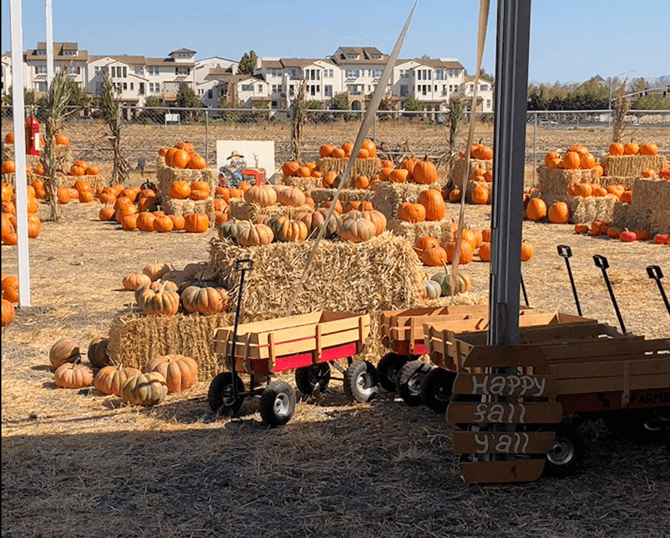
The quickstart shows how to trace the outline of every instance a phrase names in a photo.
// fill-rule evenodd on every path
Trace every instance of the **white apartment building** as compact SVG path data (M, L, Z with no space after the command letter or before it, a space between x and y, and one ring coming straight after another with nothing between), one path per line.
M191 87L205 107L219 107L224 100L251 109L261 103L272 109L289 107L296 95L301 81L305 79L307 100L319 101L328 109L336 95L347 94L351 110L364 110L382 75L388 56L373 47L339 47L333 55L323 59L279 58L259 58L252 75L238 75L239 63L219 56L195 61L195 51L183 48L170 52L166 58L120 55L93 56L78 48L78 43L54 43L55 69L66 68L74 80L92 97L98 97L102 87L102 75L106 73L120 92L122 101L129 106L143 106L149 96L155 96L168 106L175 104L179 90L185 86ZM435 111L445 110L452 95L470 97L474 88L473 77L466 76L464 67L456 59L444 58L437 59L421 58L396 61L387 91L392 96L395 109L401 110L407 97L412 95L424 105L424 110ZM26 89L35 91L36 99L46 92L46 45L38 42L37 48L24 53L24 80ZM489 80L479 80L477 111L492 112L493 87ZM2 93L6 93L12 82L10 53L2 55Z

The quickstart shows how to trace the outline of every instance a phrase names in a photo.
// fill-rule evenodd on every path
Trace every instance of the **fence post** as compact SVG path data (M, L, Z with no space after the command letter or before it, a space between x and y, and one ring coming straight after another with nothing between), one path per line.
M534 116L534 120L533 127L534 125L533 134L533 186L537 185L536 175L537 161L537 138L538 116L538 111L533 112Z
M209 109L205 109L205 115L206 119L205 130L206 130L205 135L205 154L206 152L205 159L206 161L209 165L209 113Z

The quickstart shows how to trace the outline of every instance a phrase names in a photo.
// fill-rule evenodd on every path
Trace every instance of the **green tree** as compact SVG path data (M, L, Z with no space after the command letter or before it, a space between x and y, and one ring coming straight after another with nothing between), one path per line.
M645 96L641 96L637 101L634 107L639 110L670 110L670 96L665 98L658 94L650 94Z
M415 98L414 94L410 94L405 100L404 109L407 111L423 111L424 109L423 103Z
M151 95L146 98L145 105L143 106L150 108L158 108L162 106L161 100L156 96L155 95Z
M348 99L348 95L345 91L344 93L340 93L335 95L333 99L333 105L336 110L350 110L350 104Z
M177 95L177 103L179 107L184 108L201 108L202 104L200 100L197 96L195 92L191 87L187 86L183 86L179 91Z
M35 105L35 95L33 90L29 90L26 88L24 88L24 105ZM13 101L13 87L9 87L5 95L5 99L8 106L11 106Z
M66 80L67 90L68 90L69 98L67 106L74 106L85 107L90 104L90 99L76 81L68 77Z
M257 54L252 50L248 53L245 52L240 61L237 70L238 74L252 74L256 66L257 60Z

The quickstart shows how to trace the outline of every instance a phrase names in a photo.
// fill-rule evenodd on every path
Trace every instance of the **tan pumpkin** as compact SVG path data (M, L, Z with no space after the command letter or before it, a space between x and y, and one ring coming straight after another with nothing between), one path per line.
M156 405L165 399L168 391L166 382L163 376L157 372L149 372L128 377L122 387L121 396L124 402L130 403L136 405L144 405L149 406Z
M167 354L169 355L159 356L154 358L145 365L144 372L158 372L163 376L166 382L168 394L173 393L180 393L188 390L194 386L197 381L198 371L198 367L196 362L193 358L177 354Z
M374 224L370 221L366 219L358 212L350 212L343 218L341 227L340 228L340 237L347 241L358 243L367 241L376 235L376 229Z
M181 295L182 302L186 311L190 313L200 313L204 315L213 315L226 310L229 302L229 297L227 292L224 288L216 287L191 285L185 288Z
M65 363L73 362L80 358L80 353L79 348L74 340L68 337L62 337L54 343L49 352L49 359L53 367L57 368Z
M89 344L87 355L90 362L96 368L101 368L110 364L110 358L108 354L108 349L109 339L107 338L98 337L92 340Z
M54 374L54 381L57 386L62 388L77 389L93 385L94 379L94 375L93 371L89 366L82 364L77 360L75 363L67 362L58 367Z
M177 313L180 303L180 297L178 293L174 291L165 290L167 283L164 283L159 291L154 291L148 286L144 286L136 290L136 300L142 312L149 316L171 316ZM143 293L137 294L140 289Z
M244 192L244 199L247 203L256 204L262 207L268 207L274 205L277 201L277 192L269 185L263 185L259 186L253 186Z
M110 365L101 368L94 378L94 387L100 392L107 395L121 396L122 387L129 377L142 374L141 370L133 367L120 365L118 366Z

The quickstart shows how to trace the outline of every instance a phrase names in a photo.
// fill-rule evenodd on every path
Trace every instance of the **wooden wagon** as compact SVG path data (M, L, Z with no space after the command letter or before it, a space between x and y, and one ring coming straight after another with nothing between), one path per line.
M425 326L427 346L436 363L456 365L457 372L453 385L454 396L447 410L447 421L460 427L451 434L454 452L461 454L461 470L467 482L503 482L535 480L545 471L556 476L571 474L584 457L584 445L577 428L587 419L602 418L610 431L642 439L663 436L670 423L670 339L646 339L642 336L622 335L614 327L592 320L566 320L567 322L520 328L519 346L487 347L487 334L483 332L455 332L453 327Z
M286 424L293 414L296 398L294 389L285 382L273 379L274 374L294 370L296 385L304 395L326 390L331 379L331 365L343 374L344 390L351 399L367 402L377 390L377 373L375 367L367 361L356 361L352 358L362 351L370 331L370 315L318 311L311 313L238 325L236 335L234 326L216 329L214 346L225 370L214 378L209 389L208 400L213 411L228 413L236 413L246 397L260 396L260 411L263 421L273 426ZM248 374L250 378L248 391L238 374ZM347 358L348 364L346 370L334 361Z

